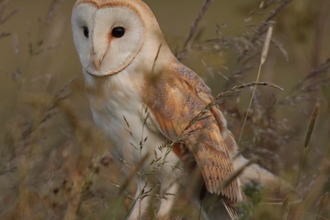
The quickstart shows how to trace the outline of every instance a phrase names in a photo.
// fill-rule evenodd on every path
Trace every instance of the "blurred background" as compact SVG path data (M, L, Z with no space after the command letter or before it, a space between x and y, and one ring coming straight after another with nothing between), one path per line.
M211 88L214 96L235 86L256 81L262 50L269 25L273 25L273 37L266 60L261 69L260 82L268 82L283 88L283 92L270 86L259 86L249 111L248 109L253 87L245 87L240 93L221 98L220 108L225 114L231 129L245 157L258 156L259 164L286 179L303 195L303 200L286 219L330 219L329 197L330 125L329 103L330 99L329 75L330 67L330 0L265 0L230 1L215 0L206 11L201 10L204 0L153 0L145 0L155 15L173 53L181 55L182 62L202 77ZM7 219L123 219L131 201L124 195L118 195L118 186L126 180L118 165L109 154L101 132L94 126L85 94L81 66L73 44L70 20L74 0L0 0L0 130L0 215ZM189 219L194 219L194 207L183 198L178 206L177 215L185 216ZM199 12L203 14L202 18L197 24L191 40L185 44L190 29ZM245 219L263 219L259 215L249 213ZM315 123L311 121L314 109ZM135 190L132 185L127 194Z

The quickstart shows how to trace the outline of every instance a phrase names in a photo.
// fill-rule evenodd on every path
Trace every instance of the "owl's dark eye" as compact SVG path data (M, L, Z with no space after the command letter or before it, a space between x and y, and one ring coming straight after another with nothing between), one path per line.
M125 28L123 27L118 26L118 27L113 28L112 31L112 36L116 38L120 38L124 36L125 32Z
M88 38L89 38L89 31L88 27L84 26L83 27L83 32L85 37Z

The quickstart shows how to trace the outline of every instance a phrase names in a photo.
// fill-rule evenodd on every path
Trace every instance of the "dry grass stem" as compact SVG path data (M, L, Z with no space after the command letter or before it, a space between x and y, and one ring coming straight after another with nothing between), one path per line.
M176 55L177 59L180 60L184 59L190 48L190 43L197 30L198 25L200 21L203 17L213 2L215 0L205 0L205 1L202 6L197 17L195 19L191 26L190 30L184 42L183 49L179 52Z
M269 49L269 47L272 37L272 33L273 27L274 26L270 25L267 32L263 48L261 55L260 63L257 75L256 82L259 82L260 75L262 66L264 63L267 57ZM257 87L257 85L255 85L253 89L252 95L250 99L249 106L248 104L247 112L249 112L251 108L252 102L255 98L256 91ZM238 139L238 143L240 143L246 123L248 115L246 115L244 119L240 134Z
M315 123L317 118L320 106L320 105L319 101L315 106L312 116L310 121L308 130L306 136L304 144L303 153L299 169L297 177L297 181L296 182L295 187L297 187L299 183L302 170L306 160L307 155L309 148L309 144L314 128Z
M9 220L24 219L126 219L135 203L147 197L152 201L144 219L155 219L159 200L173 195L160 192L160 173L164 167L172 169L183 169L180 162L176 164L168 163L168 156L176 143L187 143L187 139L194 137L198 146L201 136L197 135L203 121L209 116L210 110L220 108L227 121L228 127L239 144L239 155L248 159L244 165L238 168L220 186L220 190L225 187L235 178L241 178L252 163L256 163L292 183L294 189L302 195L301 202L291 202L295 197L280 190L268 190L268 185L253 180L242 187L247 199L237 207L239 220L264 219L268 218L293 220L308 219L330 219L330 165L329 109L330 103L330 58L327 50L330 31L327 27L330 21L328 0L303 1L281 0L266 0L256 4L252 1L235 3L227 2L235 12L232 16L219 14L217 10L209 11L210 7L217 7L213 0L205 0L189 29L182 46L176 55L179 60L187 58L191 69L202 63L201 67L215 77L209 85L218 95L192 118L175 140L169 141L160 146L155 146L154 153L143 155L147 142L154 139L146 131L153 114L144 106L140 108L142 125L130 147L138 151L139 160L135 166L121 158L117 161L109 154L115 147L104 133L95 127L84 91L84 84L79 63L71 66L74 60L62 61L63 45L67 45L66 40L53 37L52 33L69 33L65 37L71 38L70 26L60 24L63 19L69 21L68 3L62 0L48 0L39 6L36 14L29 18L32 13L19 14L19 7L26 9L24 1L0 0L0 39L4 49L0 51L2 58L0 65L2 88L0 160L0 218ZM170 219L203 219L201 215L202 210L190 203L190 199L201 182L200 169L194 166L187 185L182 175L176 181L184 183L176 198ZM197 39L200 24L206 13L218 13L211 18L226 25L216 25L214 36ZM132 137L136 132L130 118L122 117L126 124L123 135ZM164 45L159 45L157 54L147 54L155 57L151 72L158 71L157 63ZM138 193L138 198L134 198L137 180L144 186ZM192 151L185 159L195 165ZM16 16L27 18L18 27ZM261 82L261 69L265 78L270 82ZM20 34L19 28L25 30L27 25L27 33ZM68 50L73 44L64 48L64 56ZM186 56L194 49L193 57ZM150 82L158 80L158 73ZM128 170L127 175L123 176L123 169ZM206 198L215 201L218 196ZM195 58L201 58L201 62L195 62ZM283 87L288 93L283 95ZM220 82L215 81L220 75ZM143 169L149 165L148 171ZM311 118L305 116L312 114Z
M122 194L126 189L129 185L130 183L134 182L134 178L136 178L136 174L138 173L140 169L144 164L148 158L149 156L149 154L145 154L141 159L137 165L132 169L130 173L127 177L125 181L121 185L119 189L119 194Z
M257 29L254 35L251 39L251 45L253 45L268 29L269 24L270 24L274 23L271 21L284 9L286 5L290 3L293 0L283 0L281 4L274 10L270 13L270 14L262 23ZM248 48L244 50L242 54L239 58L240 61L241 59L253 48L249 47ZM243 62L243 63L247 61L248 59L244 61Z
M19 9L16 9L10 12L6 15L5 14L5 13L9 0L4 0L0 2L1 3L0 10L0 25L4 24L5 23L14 15L19 12Z
M268 28L268 29L265 40L264 45L262 51L261 57L260 66L262 66L266 60L268 54L269 48L270 43L272 38L273 27L271 24ZM256 81L258 82L260 80L258 80L260 75L259 73ZM260 72L261 71L257 72L260 73Z

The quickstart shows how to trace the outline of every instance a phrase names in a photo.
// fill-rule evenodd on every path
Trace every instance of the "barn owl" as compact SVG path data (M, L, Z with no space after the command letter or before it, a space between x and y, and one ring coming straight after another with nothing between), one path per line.
M103 129L107 137L115 146L112 153L117 159L124 162L126 169L134 170L138 166L136 199L128 219L142 219L152 198L148 194L154 186L150 182L160 182L160 204L156 219L168 219L174 202L181 185L190 186L193 180L198 180L191 199L200 203L200 189L205 189L205 195L214 195L216 207L209 211L205 209L202 212L205 219L232 219L235 214L231 206L242 201L243 197L240 185L252 178L260 178L262 172L265 181L276 180L275 176L255 165L248 168L240 179L236 178L223 188L222 185L244 161L243 157L233 160L237 152L237 146L231 133L227 128L226 121L220 110L215 106L204 109L214 99L209 88L197 74L179 62L172 53L165 41L160 28L152 12L146 4L140 0L78 0L74 6L72 14L72 25L74 42L80 59L86 84L86 89L94 120L97 126ZM202 117L195 118L202 113Z

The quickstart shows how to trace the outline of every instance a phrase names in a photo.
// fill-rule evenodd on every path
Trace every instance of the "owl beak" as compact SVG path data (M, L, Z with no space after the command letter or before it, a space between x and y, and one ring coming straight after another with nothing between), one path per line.
M95 60L94 58L94 65L97 71L98 69L99 71L102 61L96 58Z
M97 69L95 70L99 70L104 59L106 55L106 52L98 54L96 54L94 52L94 60L93 60L95 68Z

